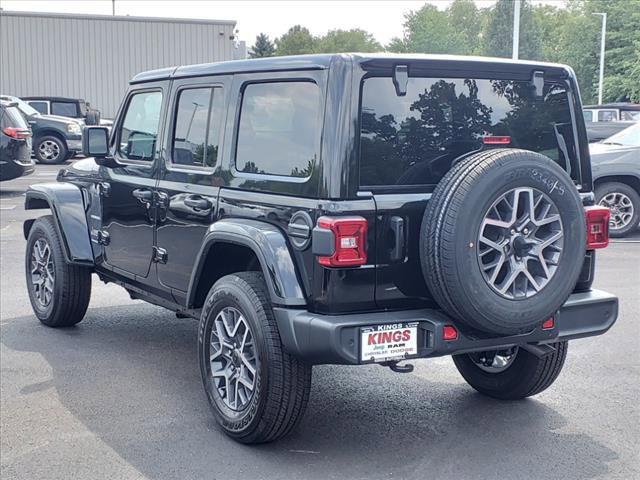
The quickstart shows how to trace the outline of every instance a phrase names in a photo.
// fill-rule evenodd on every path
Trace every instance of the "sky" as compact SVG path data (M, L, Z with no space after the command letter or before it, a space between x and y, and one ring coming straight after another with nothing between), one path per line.
M384 46L394 37L401 37L405 13L418 9L427 2L444 10L452 0L440 0L348 1L260 1L164 0L115 0L116 15L120 15L232 20L237 21L238 38L251 46L259 33L265 32L272 40L286 32L292 25L299 24L306 27L315 35L324 35L329 29L343 29L360 28L368 31ZM69 13L103 14L112 15L112 0L0 0L0 7L6 10ZM564 0L534 0L534 3L562 5ZM476 0L477 7L491 6L496 0Z

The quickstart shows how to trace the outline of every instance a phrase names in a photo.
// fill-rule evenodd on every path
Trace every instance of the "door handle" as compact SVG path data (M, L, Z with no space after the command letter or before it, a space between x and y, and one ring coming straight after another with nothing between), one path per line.
M150 204L153 198L153 193L151 190L145 189L135 189L132 193L133 196L138 199L141 203Z
M211 201L207 199L197 195L189 195L184 200L184 204L187 206L196 210L207 210L211 209L212 205Z
M404 259L405 240L404 223L404 219L399 216L393 216L390 220L390 228L393 234L394 244L391 250L390 255L390 260L396 262L400 261Z

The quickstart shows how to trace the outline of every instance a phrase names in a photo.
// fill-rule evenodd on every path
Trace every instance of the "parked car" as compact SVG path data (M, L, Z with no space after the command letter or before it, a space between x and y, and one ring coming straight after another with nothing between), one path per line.
M101 119L101 115L99 110L92 108L90 104L83 99L51 96L30 96L28 97L22 97L22 99L43 115L57 115L77 119L87 125L101 125L110 126L113 121Z
M31 130L17 108L16 104L0 101L0 181L10 180L15 178L33 173L34 169L34 163L31 157Z
M599 143L590 144L593 176L597 203L611 209L610 233L611 237L624 237L637 229L640 222L640 121Z
M640 120L640 104L624 103L611 103L599 105L591 105L583 107L583 113L586 124L588 138L591 143L601 141L627 128Z
M569 339L604 334L617 319L618 301L614 295L593 289L595 250L608 244L609 209L594 205L589 154L575 75L569 67L554 64L445 56L340 54L244 60L145 72L133 78L110 137L104 127L85 127L85 159L61 171L57 183L32 185L26 193L25 209L51 208L52 214L25 222L28 295L38 320L50 327L71 326L83 320L91 294L91 274L124 287L132 296L199 320L198 355L204 388L216 419L226 434L244 443L270 442L287 434L298 424L308 402L313 364L380 364L402 374L414 368L405 361L450 355L465 380L480 393L500 399L520 399L542 392L554 382L563 367Z
M14 103L27 121L33 133L33 152L38 163L53 164L60 163L73 156L82 149L82 124L75 120L65 117L50 115L42 115L20 98L6 95L0 95L0 99Z
M612 103L597 105L588 105L583 107L583 113L585 122L613 122L626 121L635 122L640 121L640 104L622 102L617 103Z

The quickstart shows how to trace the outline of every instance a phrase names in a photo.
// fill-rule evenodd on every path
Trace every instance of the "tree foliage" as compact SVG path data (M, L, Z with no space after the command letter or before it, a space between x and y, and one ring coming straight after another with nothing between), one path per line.
M598 84L601 17L593 14L599 12L607 12L604 101L640 101L640 0L568 0L564 3L552 4L535 4L530 0L521 0L519 58L569 64L576 71L584 103L594 103L597 98ZM473 0L455 0L442 10L430 3L405 15L402 37L393 39L386 47L387 51L401 53L433 53L511 57L514 1L510 0L498 0L488 8L479 8ZM296 25L275 41L275 53L268 49L269 39L264 34L258 35L250 56L286 55L324 52L372 52L382 50L381 46L371 34L361 29L343 30L331 30L325 36L315 37L304 27Z
M316 45L316 39L313 37L308 29L299 25L297 25L290 28L286 33L276 40L276 55L290 55L314 53Z
M255 44L249 52L249 57L251 58L272 57L275 53L275 46L266 34L260 33L256 38Z
M316 52L321 53L363 52L375 52L383 50L381 46L370 33L360 29L342 30L338 29L329 31L326 35L317 40Z

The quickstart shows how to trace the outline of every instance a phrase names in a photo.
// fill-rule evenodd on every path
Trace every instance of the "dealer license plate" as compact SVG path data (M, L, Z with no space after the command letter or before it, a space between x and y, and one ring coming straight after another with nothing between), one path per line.
M413 323L382 325L361 328L360 350L362 362L379 362L402 359L408 356L416 355L418 352L417 348L418 342L418 322Z

